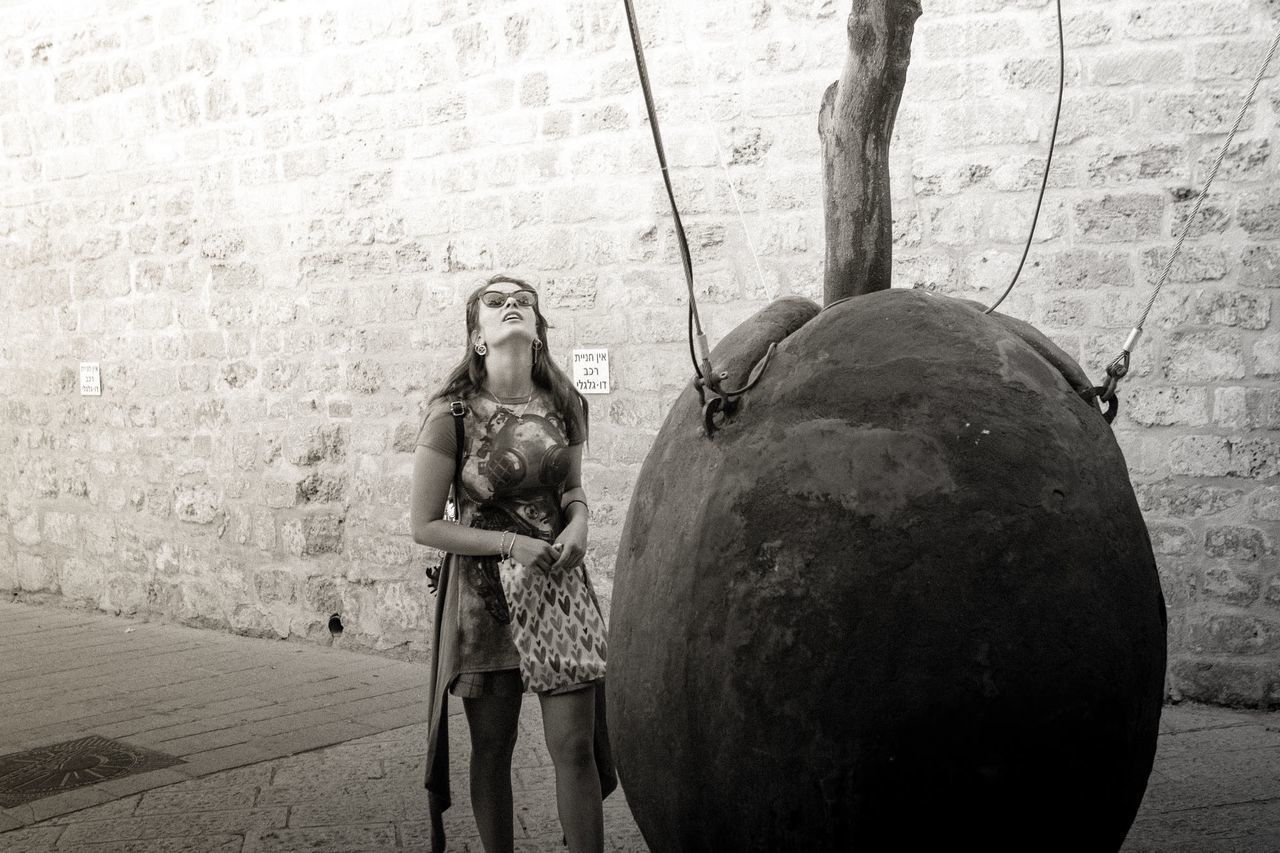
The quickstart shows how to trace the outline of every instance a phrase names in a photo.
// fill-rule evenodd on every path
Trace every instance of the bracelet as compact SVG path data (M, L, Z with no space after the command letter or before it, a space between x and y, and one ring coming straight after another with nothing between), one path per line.
M511 531L503 531L500 535L499 555L501 559L506 559L510 556L510 552L506 542L507 534ZM512 544L514 544L514 536L513 538Z
M567 512L568 507L575 503L579 503L583 505L585 510L589 513L589 508L588 504L584 501L580 499L573 499L568 502L561 508L563 512Z

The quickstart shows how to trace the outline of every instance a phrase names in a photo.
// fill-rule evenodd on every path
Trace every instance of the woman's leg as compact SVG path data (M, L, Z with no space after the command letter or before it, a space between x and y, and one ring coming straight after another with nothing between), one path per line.
M546 741L556 772L558 812L570 853L600 853L603 849L603 823L601 789L595 763L593 746L595 711L595 688L587 688L560 695L540 695Z
M485 853L510 853L513 849L513 801L511 777L512 758L517 737L521 695L511 696L490 696L463 699L469 729L472 752L470 762L470 791L473 810Z

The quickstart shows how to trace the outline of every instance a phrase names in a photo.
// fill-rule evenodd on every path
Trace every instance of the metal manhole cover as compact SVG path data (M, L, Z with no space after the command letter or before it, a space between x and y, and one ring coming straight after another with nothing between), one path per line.
M0 756L0 808L8 808L58 793L108 780L183 763L181 759L96 735L81 738L17 753Z

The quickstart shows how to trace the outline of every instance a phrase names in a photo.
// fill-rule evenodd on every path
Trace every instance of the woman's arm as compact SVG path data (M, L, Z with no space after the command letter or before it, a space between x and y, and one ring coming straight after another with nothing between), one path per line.
M575 566L582 561L586 551L589 516L586 493L581 484L582 452L582 444L568 446L569 461L570 465L560 503L567 519L565 528L557 539L557 543L562 545L562 549L557 560L552 567L553 571Z
M444 519L445 507L453 478L455 461L452 456L430 447L419 445L415 450L410 519L414 541L419 544L453 553L471 555L499 554L504 533L461 526Z
M444 519L445 505L453 478L455 462L453 456L434 448L419 445L415 451L410 520L414 541L419 544L456 554L469 555L483 555L500 554L504 545L513 558L524 564L546 570L558 556L551 545L539 539L501 531L492 531L462 526Z

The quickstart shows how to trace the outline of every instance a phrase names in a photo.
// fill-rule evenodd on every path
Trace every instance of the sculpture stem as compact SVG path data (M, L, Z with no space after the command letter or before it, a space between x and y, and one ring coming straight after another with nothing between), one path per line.
M855 0L847 24L849 50L841 78L825 91L818 118L824 165L825 243L824 303L890 288L892 279L892 219L889 173L889 145L906 77L914 25L921 12L919 0Z

